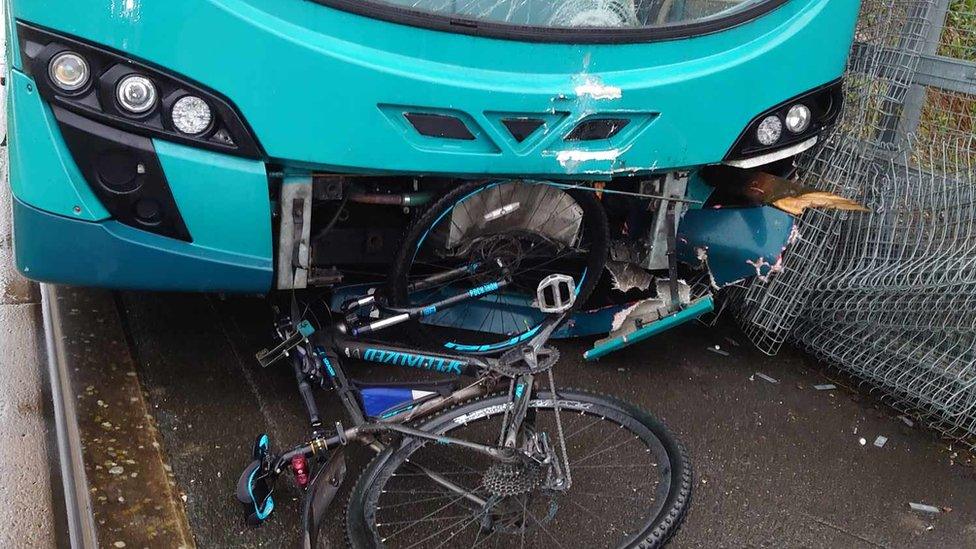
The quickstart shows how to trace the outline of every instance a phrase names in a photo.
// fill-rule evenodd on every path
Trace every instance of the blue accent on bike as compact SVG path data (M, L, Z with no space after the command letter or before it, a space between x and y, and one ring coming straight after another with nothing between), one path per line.
M521 398L523 394L525 389L524 385L520 383L516 385L515 390L515 397L517 398Z
M268 451L270 444L270 440L268 434L261 434L258 444L259 448L266 452Z
M467 292L470 297L479 297L486 294L499 290L499 283L493 282L472 289Z
M255 468L250 474L248 484L248 491L254 506L256 517L259 520L264 520L271 514L274 509L274 501L271 495L268 495L260 507L259 506L253 493L253 486L254 478L259 468ZM267 435L263 435L262 442L265 442Z
M331 377L335 377L336 373L330 361L326 355L322 354L321 356L323 364L325 367L327 372Z
M462 361L443 357L395 351L383 349L368 348L363 354L362 359L370 362L414 368L458 375L462 375L462 367L466 364Z
M369 416L375 417L403 404L413 400L413 393L411 389L406 387L368 387L360 390L361 398L365 412Z
M487 352L499 350L512 346L528 339L535 335L542 325L537 325L528 331L500 343L481 345L473 345L459 344L452 342L448 342L444 344L445 347L460 352Z
M306 338L312 335L315 331L313 327L308 320L300 322L298 326L298 331Z
M385 413L379 416L381 420L382 419L388 419L413 409L416 406L412 404L407 406L398 408Z
M422 309L421 314L423 316L429 316L437 312L437 307L433 305L431 305Z

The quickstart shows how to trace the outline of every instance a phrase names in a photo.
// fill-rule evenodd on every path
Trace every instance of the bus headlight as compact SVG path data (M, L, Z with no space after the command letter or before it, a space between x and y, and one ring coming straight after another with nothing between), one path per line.
M177 100L173 105L171 111L171 116L173 124L178 130L186 134L193 135L202 133L209 128L212 119L212 115L210 107L203 99L191 95L187 95Z
M795 134L801 133L809 127L812 118L810 109L805 104L796 104L790 108L786 116L785 121L786 126L789 131Z
M133 114L142 114L148 112L155 106L157 97L157 91L155 86L151 80L141 75L130 75L122 79L119 83L117 87L116 95L120 105L127 111Z
M69 92L77 91L82 88L88 83L90 71L88 63L82 56L70 51L66 51L57 54L51 60L49 64L48 73L50 78L57 87L64 91Z

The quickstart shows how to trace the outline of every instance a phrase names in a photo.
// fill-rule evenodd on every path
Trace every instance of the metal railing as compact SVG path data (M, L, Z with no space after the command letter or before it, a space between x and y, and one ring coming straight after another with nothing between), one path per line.
M736 318L751 340L765 353L774 354L788 338L824 361L861 379L898 408L909 411L949 435L976 441L976 298L976 36L976 0L864 0L845 82L846 106L839 127L823 147L798 160L804 183L861 201L872 210L866 214L810 210L799 220L800 241L784 255L784 271L767 282L754 282L734 295Z

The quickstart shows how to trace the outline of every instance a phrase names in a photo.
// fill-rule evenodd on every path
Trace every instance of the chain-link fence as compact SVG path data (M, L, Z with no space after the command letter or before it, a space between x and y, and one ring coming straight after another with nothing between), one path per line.
M864 0L845 80L846 109L838 129L823 147L799 160L804 183L858 200L872 210L866 214L809 210L799 222L800 240L784 257L784 271L777 277L736 290L734 305L739 324L762 351L772 354L790 337L804 349L881 391L894 406L912 412L948 434L976 443L976 300L976 82L976 0Z

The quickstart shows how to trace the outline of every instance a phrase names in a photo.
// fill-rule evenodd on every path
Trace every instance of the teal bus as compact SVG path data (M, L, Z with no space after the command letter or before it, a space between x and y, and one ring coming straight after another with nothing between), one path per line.
M669 268L667 212L710 240L684 256L730 248L773 267L790 230L782 223L758 244L715 217L687 219L706 204L719 179L759 173L789 175L794 157L823 143L843 104L843 76L860 4L855 0L172 0L6 0L9 175L12 190L17 268L28 278L55 283L132 289L258 293L390 279L395 294L407 300L412 269L423 268L425 245L441 260L448 254L527 257L548 246L546 253L575 248L578 269L572 274L582 298L600 284L605 265L616 289L647 288L643 274ZM754 233L779 218L715 206L708 214L738 216L736 225ZM728 282L754 265L734 259ZM535 241L495 238L514 231L534 234ZM723 168L709 181L703 168Z

